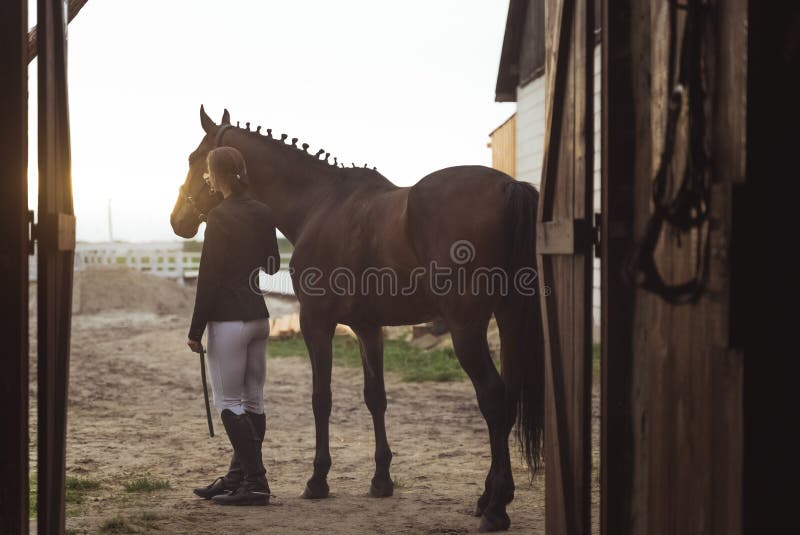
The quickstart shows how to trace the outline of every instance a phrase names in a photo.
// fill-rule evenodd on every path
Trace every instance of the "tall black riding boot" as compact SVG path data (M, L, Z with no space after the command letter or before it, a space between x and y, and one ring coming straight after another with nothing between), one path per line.
M247 414L237 415L226 408L221 415L224 426L241 466L244 477L241 485L233 493L217 495L212 498L216 503L227 505L268 505L270 493L261 456L261 439L256 424Z
M246 412L247 416L250 418L254 425L256 433L262 444L265 436L266 424L265 414L259 414L247 411Z
M252 423L254 428L255 434L258 439L258 453L257 458L259 465L259 470L266 474L266 470L263 464L263 442L265 437L266 423L265 414L263 413L259 414L246 411L246 414ZM267 489L269 489L268 484L267 485Z
M234 450L227 474L214 480L210 485L193 489L196 495L206 499L210 499L215 496L235 491L241 485L243 478L243 474L238 457Z

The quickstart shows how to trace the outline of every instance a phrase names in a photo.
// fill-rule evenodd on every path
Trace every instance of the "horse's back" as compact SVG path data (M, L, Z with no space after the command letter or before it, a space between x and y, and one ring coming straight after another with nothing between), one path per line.
M433 261L446 265L453 265L453 255L459 244L465 251L471 249L477 265L501 266L505 263L507 234L505 230L504 214L506 185L514 180L504 173L484 166L462 166L443 169L426 176L410 189L408 202L407 219L408 233L422 264Z
M438 188L443 186L464 185L468 184L477 185L480 183L493 182L506 182L514 180L513 178L499 170L485 166L479 165L465 165L463 166L455 166L441 169L427 175L418 181L411 189L419 191L430 188Z

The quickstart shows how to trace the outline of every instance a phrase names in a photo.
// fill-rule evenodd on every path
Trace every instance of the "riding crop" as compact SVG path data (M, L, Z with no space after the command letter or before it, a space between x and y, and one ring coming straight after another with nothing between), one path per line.
M214 437L214 432L209 401L208 389L206 376L205 353L204 349L201 344L199 352L201 371L201 375L204 395L207 420L210 437Z

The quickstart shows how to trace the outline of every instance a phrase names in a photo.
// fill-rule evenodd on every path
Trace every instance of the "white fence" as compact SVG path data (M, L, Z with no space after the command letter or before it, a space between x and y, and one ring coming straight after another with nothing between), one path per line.
M75 270L79 271L96 266L123 266L161 277L175 279L182 283L197 277L201 252L183 251L183 242L161 242L123 243L119 242L97 243L80 242L76 245L75 258ZM295 295L288 270L290 254L281 254L281 270L273 276L261 275L259 283L263 291L285 295ZM29 281L36 281L36 255L30 258Z
M168 243L79 243L76 248L75 257L75 270L79 271L96 266L124 266L165 278L184 279L196 277L200 259L200 252L188 252L183 250L182 242Z

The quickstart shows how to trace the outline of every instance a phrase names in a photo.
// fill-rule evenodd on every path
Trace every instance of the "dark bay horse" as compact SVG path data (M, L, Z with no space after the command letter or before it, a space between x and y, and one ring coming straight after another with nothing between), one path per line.
M382 326L412 324L442 318L451 332L456 356L474 385L480 409L488 426L492 462L476 510L482 531L506 530L511 523L505 509L515 494L507 439L515 423L521 450L532 473L539 467L543 424L543 351L539 299L535 292L535 225L538 194L531 185L515 181L501 172L481 166L452 167L429 174L412 187L397 187L374 169L330 165L327 154L306 152L308 146L273 138L271 134L231 125L227 109L219 126L200 108L204 137L189 159L189 170L170 218L173 231L181 237L193 238L204 215L220 200L210 193L203 179L207 152L220 145L236 147L245 158L253 196L271 207L278 229L295 245L290 265L294 289L301 306L300 322L313 370L312 404L316 429L316 455L304 498L328 497L327 475L332 464L329 449L329 417L331 409L332 339L337 322L350 326L359 338L364 372L364 399L374 421L376 467L369 494L376 497L392 496L393 484L389 469L392 456L385 430L386 393L384 388ZM494 313L501 337L501 374L495 368L487 345L487 324Z

